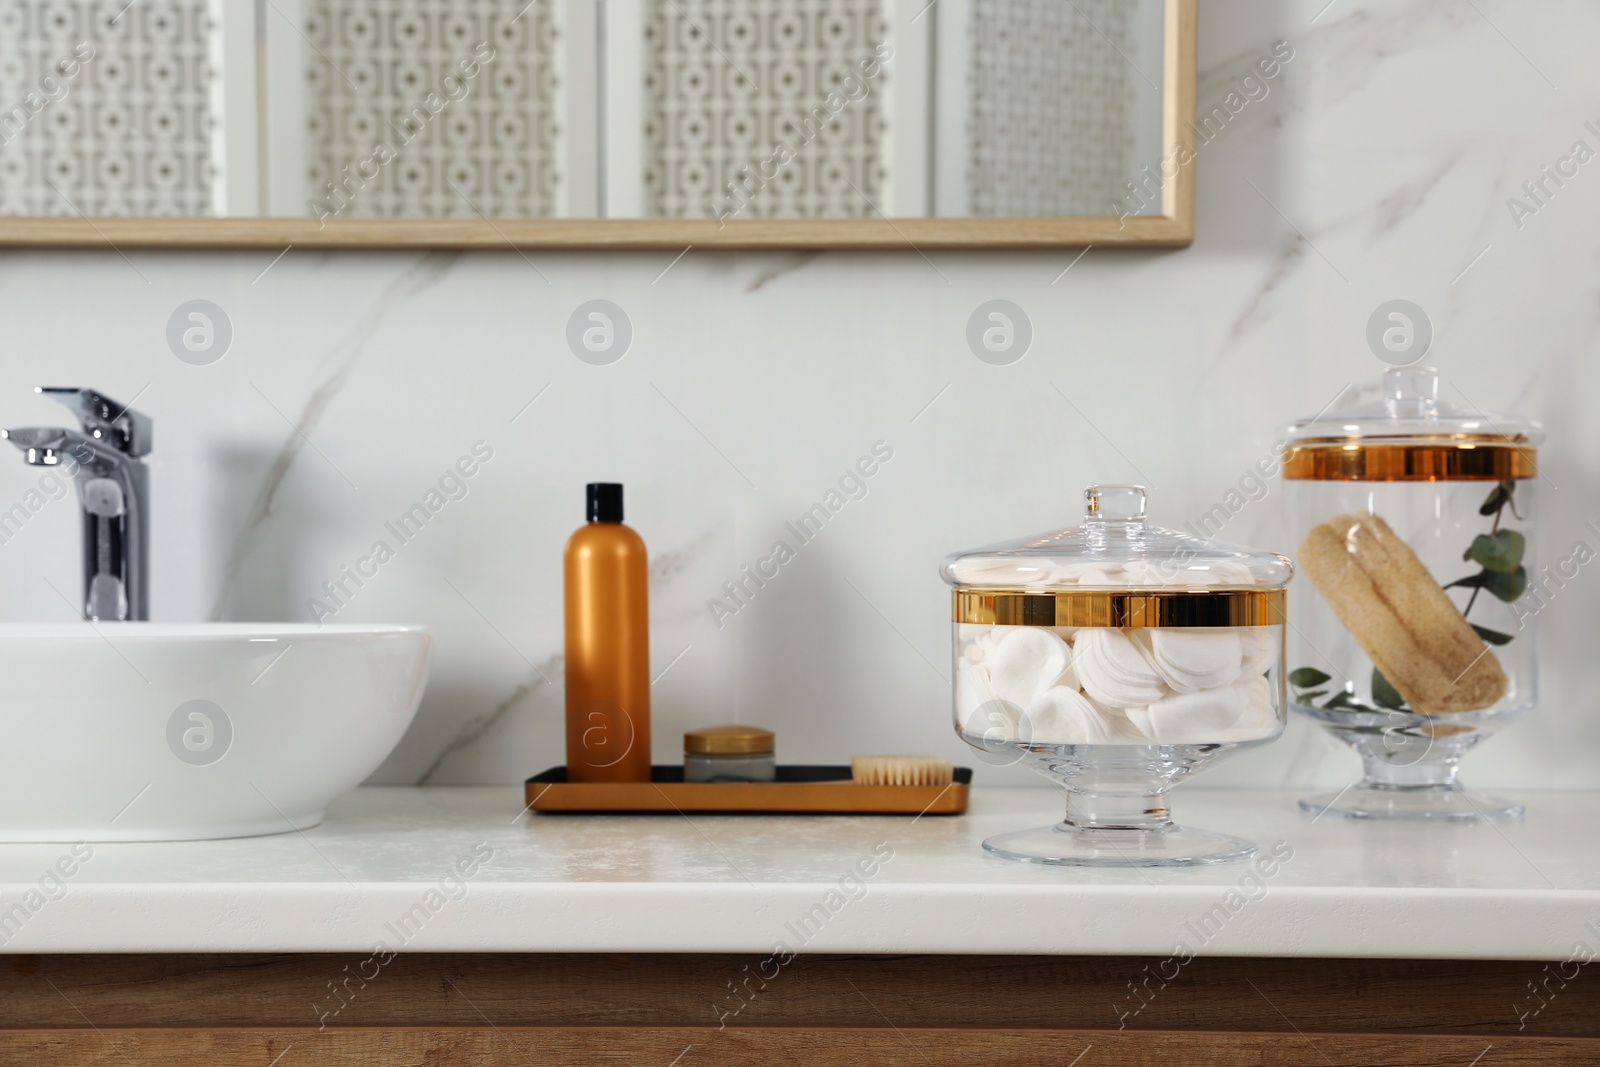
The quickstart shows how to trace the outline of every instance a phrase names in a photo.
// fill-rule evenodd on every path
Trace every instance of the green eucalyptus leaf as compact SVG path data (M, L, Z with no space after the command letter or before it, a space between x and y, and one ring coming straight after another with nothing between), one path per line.
M1290 683L1297 689L1311 689L1321 685L1331 680L1331 676L1319 670L1309 667L1302 667L1291 672L1289 676Z
M1527 579L1525 568L1518 566L1514 571L1507 573L1486 570L1450 583L1445 588L1461 587L1487 590L1499 599L1509 603L1519 598L1526 589Z
M1473 624L1472 629L1486 642L1491 645L1500 646L1506 645L1514 639L1514 635L1508 634Z
M1487 579L1484 586L1492 595L1505 602L1510 603L1516 601L1526 590L1528 578L1525 568L1519 566L1509 573L1497 572L1486 572Z
M1383 674L1378 668L1374 667L1371 679L1371 688L1373 700L1382 707L1392 709L1402 709L1405 705L1405 699Z
M1295 699L1300 702L1310 704L1316 699L1326 695L1328 691L1325 688L1310 692L1301 692L1295 694Z
M1475 537L1470 547L1463 555L1463 559L1476 562L1489 571L1508 573L1515 571L1521 564L1524 555L1526 544L1523 534L1515 530L1505 529L1491 534L1480 534Z
M1511 497L1511 483L1507 481L1500 481L1492 491L1480 507L1480 515L1485 516L1493 515L1507 504Z

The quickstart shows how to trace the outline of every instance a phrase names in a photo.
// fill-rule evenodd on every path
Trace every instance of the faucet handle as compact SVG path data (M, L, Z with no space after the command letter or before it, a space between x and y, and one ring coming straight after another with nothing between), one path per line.
M39 387L35 391L56 400L74 412L79 419L86 434L97 439L107 441L120 451L131 456L140 457L149 453L153 446L153 423L149 417L115 401L96 390L77 387Z

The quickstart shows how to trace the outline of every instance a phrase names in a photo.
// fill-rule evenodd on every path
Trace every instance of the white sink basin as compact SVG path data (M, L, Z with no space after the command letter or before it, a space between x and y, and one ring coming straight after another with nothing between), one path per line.
M423 627L365 625L82 623L0 625L0 842L177 840L260 835L303 829L319 823L329 802L367 777L395 747L418 708L427 679L431 636Z

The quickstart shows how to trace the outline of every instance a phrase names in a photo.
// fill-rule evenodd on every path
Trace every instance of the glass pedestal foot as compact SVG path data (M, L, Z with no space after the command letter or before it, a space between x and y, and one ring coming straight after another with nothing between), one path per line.
M1490 735L1493 724L1468 715L1423 716L1401 711L1382 712L1321 708L1296 703L1297 710L1317 720L1358 752L1363 762L1363 778L1340 791L1300 799L1299 807L1310 815L1375 820L1481 821L1520 818L1525 806L1462 787L1456 775L1464 755Z
M1353 819L1475 821L1520 818L1526 807L1493 795L1468 790L1452 779L1448 783L1416 786L1392 785L1363 781L1338 792L1303 798L1299 802L1300 809L1316 817L1329 816Z
M998 835L983 841L984 850L1007 859L1049 865L1103 867L1140 867L1185 866L1239 861L1252 857L1258 849L1253 842L1229 835L1171 825L1165 828L1088 828L1064 822L1055 825Z

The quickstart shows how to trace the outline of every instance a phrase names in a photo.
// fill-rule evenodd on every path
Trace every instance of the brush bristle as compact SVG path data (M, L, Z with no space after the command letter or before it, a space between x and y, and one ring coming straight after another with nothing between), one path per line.
M948 759L920 756L858 756L851 759L852 779L856 784L891 786L947 786L953 781L953 763Z

